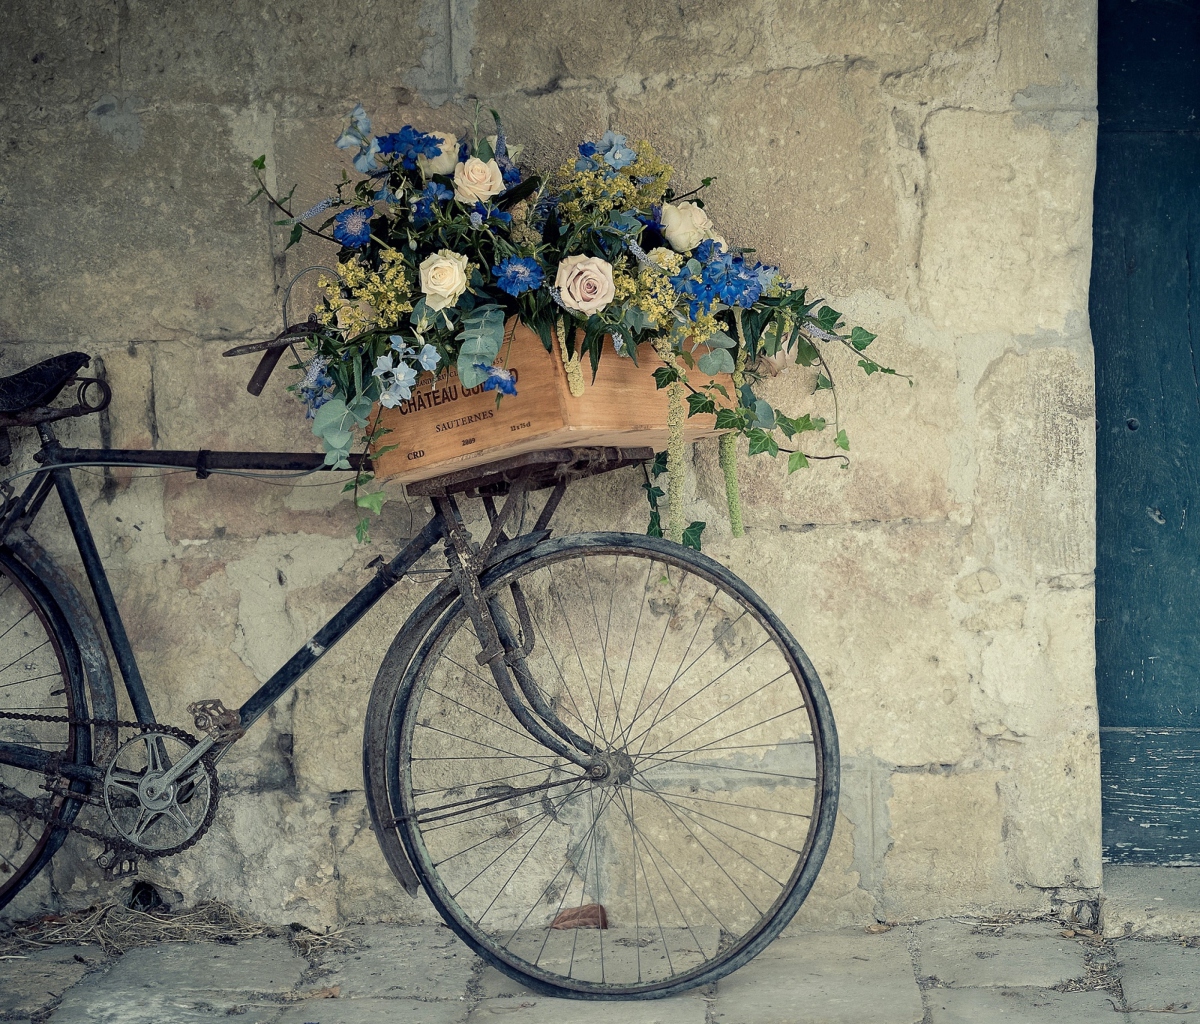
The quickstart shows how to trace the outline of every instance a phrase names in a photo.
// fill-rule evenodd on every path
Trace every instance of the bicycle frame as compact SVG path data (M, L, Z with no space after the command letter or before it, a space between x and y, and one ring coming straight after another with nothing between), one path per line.
M58 494L136 719L145 725L156 722L155 713L70 470L79 465L114 466L153 466L195 470L199 478L208 477L213 470L232 469L290 472L322 469L325 462L320 454L263 452L159 451L62 448L47 425L39 428L44 443L37 459L44 465L19 497L10 502L0 523L0 543L15 529L28 529L52 491ZM438 514L359 591L238 709L244 729L249 727L362 618L411 567L446 535L442 515Z

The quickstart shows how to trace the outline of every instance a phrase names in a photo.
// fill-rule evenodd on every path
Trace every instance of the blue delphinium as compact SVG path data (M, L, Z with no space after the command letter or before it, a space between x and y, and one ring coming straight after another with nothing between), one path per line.
M520 172L516 165L507 155L498 153L494 156L501 171L503 181L506 187L510 188L520 183L521 177Z
M711 294L727 305L748 308L754 304L760 296L762 288L755 266L747 265L743 257L724 251L714 256L704 267L703 282Z
M446 202L453 198L453 191L445 186L435 181L429 181L413 206L413 221L420 228L434 219L435 205Z
M489 220L495 220L506 225L511 224L512 218L510 213L501 210L489 204L476 202L469 216L470 223L473 228L479 229Z
M409 125L405 125L397 132L378 137L380 155L399 157L403 168L410 170L416 169L418 155L433 159L441 154L441 141L437 137L423 133Z
M601 156L605 163L616 171L634 163L637 158L636 152L628 146L627 138L608 129L602 137L596 149L597 154Z
M360 248L368 243L370 236L370 220L374 210L370 208L351 207L340 212L335 218L334 237L336 241L349 248Z
M542 285L544 278L543 269L533 258L514 256L506 259L492 269L498 287L508 294L515 297L525 292L535 290Z
M576 161L574 167L575 171L593 171L598 170L600 165L598 161L594 159L597 153L597 147L595 143L588 141L584 141L578 145L579 158Z
M517 394L514 376L511 370L489 366L477 362L473 368L482 373L486 373L487 378L481 386L484 391L496 390L504 394L513 395Z

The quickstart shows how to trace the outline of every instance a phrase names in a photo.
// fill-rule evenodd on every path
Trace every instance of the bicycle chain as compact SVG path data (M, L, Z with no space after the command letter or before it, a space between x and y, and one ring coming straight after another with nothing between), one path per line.
M133 844L118 836L109 836L73 822L65 824L38 810L34 799L26 798L19 803L0 792L0 804L29 819L34 819L103 843L106 852L111 851L120 857L156 859L182 853L196 844L208 831L214 820L218 802L217 774L213 754L210 750L199 759L209 776L210 800L205 817L195 832L181 844L161 850L152 850ZM136 730L141 733L158 732L174 736L189 746L195 746L196 738L186 731L165 724L101 719L75 719L65 716L0 711L0 719L37 722L78 726ZM47 771L47 791L86 803L99 802L91 793L64 792L51 788L56 778Z

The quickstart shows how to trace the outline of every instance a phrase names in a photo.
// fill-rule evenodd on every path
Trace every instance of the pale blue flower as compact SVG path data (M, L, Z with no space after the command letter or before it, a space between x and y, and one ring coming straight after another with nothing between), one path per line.
M377 363L376 367L372 372L372 376L384 377L392 374L394 367L393 359L391 353L386 353L377 358Z
M596 153L612 168L618 170L634 163L637 158L636 152L628 146L626 137L609 130L604 133L596 148Z
M416 371L413 367L406 363L402 363L396 367L395 374L395 383L392 387L401 386L407 391L415 384L418 376ZM404 397L408 397L407 393Z
M424 370L429 371L435 370L440 360L440 356L435 347L426 343L418 355L417 353L416 359Z

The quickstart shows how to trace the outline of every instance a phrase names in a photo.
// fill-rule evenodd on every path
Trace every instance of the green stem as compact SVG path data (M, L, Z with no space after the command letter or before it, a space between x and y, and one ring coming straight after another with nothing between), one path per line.
M737 472L737 433L729 432L720 436L718 443L719 465L723 471L732 536L738 538L744 536L744 529ZM735 387L739 392L744 382L744 371L746 359L746 344L742 319L742 311L735 307L734 314L739 343L734 372L732 377Z

